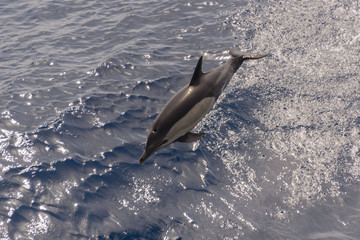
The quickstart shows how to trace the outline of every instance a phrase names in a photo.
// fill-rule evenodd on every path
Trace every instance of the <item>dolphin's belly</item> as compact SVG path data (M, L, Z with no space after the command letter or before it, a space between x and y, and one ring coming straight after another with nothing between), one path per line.
M214 104L216 100L214 97L206 97L193 106L182 118L173 125L167 134L166 138L170 141L168 142L170 143L174 141L188 132L194 128L206 114L210 111Z

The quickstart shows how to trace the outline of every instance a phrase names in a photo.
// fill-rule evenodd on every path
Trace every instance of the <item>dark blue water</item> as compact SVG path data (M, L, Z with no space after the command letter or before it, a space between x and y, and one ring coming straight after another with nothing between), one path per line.
M360 6L358 1L198 1L13 1L5 0L0 3L0 174L0 239L350 239L360 239L360 66ZM148 130L157 114L172 95L189 82L198 58L204 54L204 70L208 71L228 60L228 47L259 53L272 52L271 57L244 63L213 109L195 129L208 134L195 144L175 143L159 151L143 165L137 164L144 148Z

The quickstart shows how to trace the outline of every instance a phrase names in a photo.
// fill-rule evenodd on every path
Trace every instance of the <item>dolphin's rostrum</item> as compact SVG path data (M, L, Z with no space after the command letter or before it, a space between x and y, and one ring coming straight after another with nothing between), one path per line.
M266 56L269 54L257 55L244 53L230 48L231 59L223 65L218 67L207 73L202 73L202 56L200 57L189 85L184 87L171 98L157 117L149 133L146 144L146 148L140 159L141 165L147 159L156 151L176 141L183 142L192 142L198 140L203 137L206 133L194 133L190 132L196 125L211 109L216 101L231 79L234 74L245 60L254 59L258 59Z

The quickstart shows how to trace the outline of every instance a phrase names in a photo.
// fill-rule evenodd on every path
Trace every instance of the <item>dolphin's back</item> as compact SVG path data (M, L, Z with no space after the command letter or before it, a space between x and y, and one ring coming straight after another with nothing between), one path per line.
M204 92L200 91L194 87L190 86L186 86L174 95L165 106L156 119L154 123L153 127L161 126L164 131L169 131L173 125L181 119L198 103L208 94L204 94Z

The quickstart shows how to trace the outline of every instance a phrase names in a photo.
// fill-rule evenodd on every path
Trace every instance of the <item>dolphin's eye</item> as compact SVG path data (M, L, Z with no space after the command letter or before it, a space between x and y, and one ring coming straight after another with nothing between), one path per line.
M156 133L157 131L157 129L153 129L153 131L151 132Z

